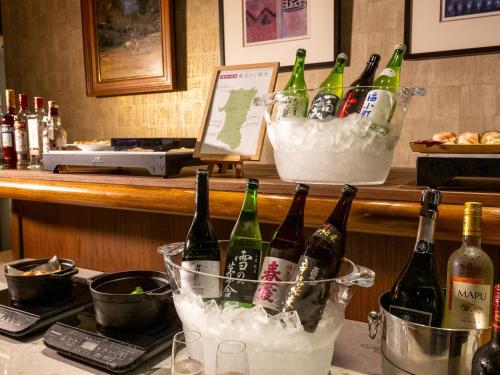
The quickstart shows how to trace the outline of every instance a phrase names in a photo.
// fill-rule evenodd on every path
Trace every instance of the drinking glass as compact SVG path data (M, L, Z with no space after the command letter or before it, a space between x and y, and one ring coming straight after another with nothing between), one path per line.
M201 335L198 331L180 331L174 336L173 340L171 362L171 375L204 375L203 354Z
M246 350L246 344L240 341L232 340L222 341L218 346L216 362L216 368L217 370L216 375L249 375L247 351Z

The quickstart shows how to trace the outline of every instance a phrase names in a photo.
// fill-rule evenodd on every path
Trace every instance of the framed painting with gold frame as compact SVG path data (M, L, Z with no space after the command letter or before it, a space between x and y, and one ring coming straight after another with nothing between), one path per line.
M241 162L245 160L260 160L265 134L264 107L254 105L254 98L264 95L273 91L275 86L279 66L278 62L215 67L213 74L209 93L205 106L202 123L195 147L194 156L206 160L211 160L227 162Z
M82 25L87 93L88 96L107 96L165 91L173 90L175 81L174 64L172 0L81 0Z

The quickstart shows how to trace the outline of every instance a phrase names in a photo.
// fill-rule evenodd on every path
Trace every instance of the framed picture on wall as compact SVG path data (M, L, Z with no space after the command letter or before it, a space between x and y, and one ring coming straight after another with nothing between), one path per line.
M172 9L172 0L81 0L81 6L85 68L87 91L87 96L106 96L174 90L174 51L172 39L173 26Z
M481 1L459 0L405 0L405 21L404 28L405 42L408 47L406 58L411 59L418 59L500 52L500 1L496 0Z
M274 90L279 64L277 62L216 67L212 77L211 86L205 106L202 123L193 156L206 160L230 161L253 160L260 160L265 134L264 107L255 105L254 98L262 96Z
M340 43L339 0L219 0L219 12L221 51L221 64L228 65L247 63L260 63L268 61L280 61L280 71L292 70L296 53L297 48L305 48L307 52L306 66L311 68L331 66L339 50Z

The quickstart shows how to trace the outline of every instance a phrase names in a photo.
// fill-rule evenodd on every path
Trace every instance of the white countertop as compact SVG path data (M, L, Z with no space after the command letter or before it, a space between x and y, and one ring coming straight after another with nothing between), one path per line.
M24 342L0 335L0 375L30 375L34 374L67 375L109 374L80 363L72 361L58 354L44 345L41 336ZM381 375L380 339L370 340L366 323L346 320L337 340L333 362L336 365L331 368L331 375ZM154 358L130 374L170 375L170 352L166 352ZM0 289L6 288L6 284L0 280Z

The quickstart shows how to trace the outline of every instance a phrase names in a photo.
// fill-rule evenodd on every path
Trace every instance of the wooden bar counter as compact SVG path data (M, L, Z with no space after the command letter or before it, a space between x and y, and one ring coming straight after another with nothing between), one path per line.
M183 240L190 225L194 209L194 170L187 169L180 177L168 179L153 177L95 174L57 174L41 171L0 170L0 196L13 199L12 224L12 247L16 257L49 257L55 254L75 260L79 266L100 271L114 271L128 269L165 269L156 248L163 243ZM357 290L348 311L348 318L365 321L368 310L377 308L377 297L390 288L397 275L404 266L412 249L418 224L419 201L422 187L415 186L415 171L411 169L393 169L385 185L376 186L361 186L353 205L349 220L348 258L375 271L378 278L373 288ZM500 260L500 188L493 191L444 190L437 230L436 256L441 275L444 280L447 258L459 245L464 201L478 201L483 203L483 246L495 263L497 283ZM285 216L293 196L294 184L280 181L274 169L261 166L245 168L245 176L260 178L258 207L263 239L269 240L277 225ZM227 239L241 207L246 179L236 179L227 175L210 179L210 213L219 239ZM312 186L306 206L305 221L308 235L323 222L333 208L340 193L341 187L331 186Z

